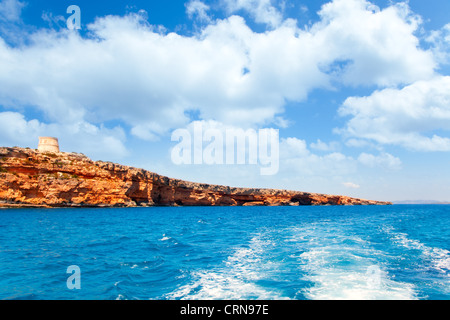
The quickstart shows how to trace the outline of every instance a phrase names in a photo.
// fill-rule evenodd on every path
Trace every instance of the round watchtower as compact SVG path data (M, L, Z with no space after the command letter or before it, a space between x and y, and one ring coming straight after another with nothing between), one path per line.
M60 152L59 147L59 143L57 138L51 137L39 137L38 151L41 152L49 152L58 153Z

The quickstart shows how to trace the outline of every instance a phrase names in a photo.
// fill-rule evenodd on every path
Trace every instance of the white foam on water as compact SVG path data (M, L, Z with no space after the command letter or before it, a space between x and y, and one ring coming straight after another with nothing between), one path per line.
M298 235L302 237L298 245L305 251L298 258L303 280L311 281L311 287L302 290L303 295L308 299L317 300L408 300L417 299L414 284L395 281L377 260L383 253L372 248L369 242L352 234L350 230L342 229L340 225L323 223L318 222L301 228L292 229L294 238Z
M449 294L450 292L450 251L442 248L429 246L415 239L411 239L408 234L400 232L396 232L393 227L386 227L382 230L390 236L392 241L399 246L407 249L419 251L424 264L421 266L436 271L437 271L440 276L433 280L431 278L429 281L433 282L434 286L438 287L440 291Z
M171 239L172 238L165 235L164 233L163 236L160 240L159 238L159 241L166 241Z
M368 259L362 259L356 265L346 266L337 266L328 262L336 259L336 252L330 252L325 249L317 250L313 249L301 255L303 262L303 269L306 273L304 279L312 282L313 286L304 290L303 294L309 299L316 300L407 300L417 299L414 289L414 285L395 281L390 278L388 273Z
M205 270L193 271L190 275L192 279L191 283L185 285L166 295L167 299L181 299L204 300L212 299L219 300L227 299L231 300L250 299L276 300L287 299L277 290L263 287L255 283L257 281L261 279L266 279L269 273L278 270L274 263L263 260L263 255L267 247L273 246L272 242L266 240L262 240L260 234L251 239L249 246L246 248L237 248L233 254L225 261L223 267L212 270Z
M414 239L410 239L406 233L395 232L393 228L385 228L385 232L391 235L393 242L407 249L419 250L424 259L430 261L430 267L434 269L443 273L448 273L450 270L450 251L445 249L434 247L430 247L419 241Z
M286 297L281 296L278 292L265 289L251 282L231 274L208 271L201 271L197 272L193 272L191 276L194 280L192 283L181 287L174 292L170 293L166 297L170 299L208 300L210 299L217 300L231 300L254 299L261 299L266 300L277 299L286 299Z

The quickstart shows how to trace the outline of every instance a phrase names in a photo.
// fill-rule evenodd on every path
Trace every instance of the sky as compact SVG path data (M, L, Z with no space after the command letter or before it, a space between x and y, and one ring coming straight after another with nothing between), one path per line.
M110 161L145 169L175 178L198 182L244 187L261 187L345 195L369 199L390 201L411 200L450 201L450 1L338 0L170 0L166 1L0 0L0 146L37 147L39 136L58 136L61 151L83 153L94 160ZM173 151L179 141L172 139L177 129L192 133L196 127L224 134L241 130L278 130L279 162L276 174L261 175L261 163L229 164L178 164L173 161ZM67 21L72 15L67 9L71 4L80 7L80 29L69 28Z

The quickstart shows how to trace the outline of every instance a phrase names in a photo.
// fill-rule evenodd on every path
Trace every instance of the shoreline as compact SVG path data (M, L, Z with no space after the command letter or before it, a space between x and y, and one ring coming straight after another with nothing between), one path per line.
M61 152L57 153L41 152L31 149L15 147L0 147L0 207L35 207L39 208L66 207L139 207L166 206L287 206L322 205L392 205L392 202L361 199L345 196L266 188L246 188L200 183L171 178L146 170L104 161L94 161L81 154Z

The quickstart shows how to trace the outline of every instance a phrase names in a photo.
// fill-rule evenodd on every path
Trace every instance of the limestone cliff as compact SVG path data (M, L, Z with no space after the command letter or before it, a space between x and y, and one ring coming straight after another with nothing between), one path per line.
M85 206L124 207L162 205L169 206L179 205L188 206L232 206L265 205L269 206L286 205L357 205L390 204L389 203L340 196L282 190L266 189L234 188L225 186L194 183L166 177L142 169L101 161L93 161L79 153L45 153L30 149L1 147L0 152L0 207L80 207Z

